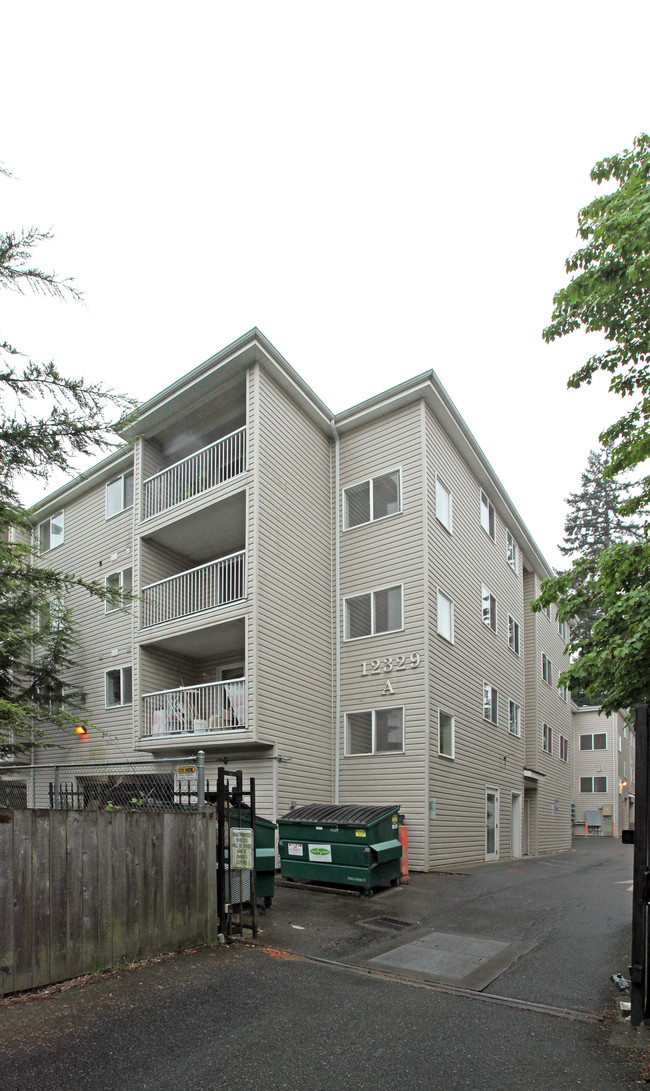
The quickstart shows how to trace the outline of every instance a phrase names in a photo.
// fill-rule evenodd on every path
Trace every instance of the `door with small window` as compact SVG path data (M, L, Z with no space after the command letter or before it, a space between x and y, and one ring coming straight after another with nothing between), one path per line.
M485 797L485 862L492 862L499 860L499 789L486 788Z

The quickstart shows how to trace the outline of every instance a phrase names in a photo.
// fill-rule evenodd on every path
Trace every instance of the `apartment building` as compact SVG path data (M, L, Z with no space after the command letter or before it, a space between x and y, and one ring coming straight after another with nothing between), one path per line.
M94 727L81 739L65 740L56 760L96 761L205 752L209 777L223 761L256 777L259 814L273 820L297 804L337 802L398 805L408 826L410 865L421 870L557 851L570 848L573 744L570 704L555 684L565 656L565 635L552 612L532 615L528 604L551 571L478 445L432 370L335 416L256 328L149 400L123 435L128 445L40 503L34 514L44 562L135 592L127 610L111 609L81 593L70 595L81 639L79 674ZM52 754L42 751L36 761L51 762Z
M573 723L573 747L574 751L573 796L575 803L575 835L600 834L604 836L620 837L622 830L634 828L635 782L635 726L627 722L624 713L618 712L608 715L601 715L596 707L584 707L574 710Z

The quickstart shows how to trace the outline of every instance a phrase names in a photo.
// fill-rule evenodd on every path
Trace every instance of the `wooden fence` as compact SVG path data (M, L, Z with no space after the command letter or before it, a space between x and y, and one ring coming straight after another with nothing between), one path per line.
M153 813L57 811L53 810L0 811L0 995L42 986L115 965L123 959L144 958L217 939L218 926L216 888L216 824L212 809L191 813Z

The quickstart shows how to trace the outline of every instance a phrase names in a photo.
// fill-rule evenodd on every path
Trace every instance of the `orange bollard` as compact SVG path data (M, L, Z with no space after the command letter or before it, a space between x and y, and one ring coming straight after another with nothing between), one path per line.
M408 846L407 829L405 825L399 824L399 838L402 848L402 854L400 862L400 884L408 884L409 880L408 871Z
M585 836L588 837L588 824L589 823L585 822Z

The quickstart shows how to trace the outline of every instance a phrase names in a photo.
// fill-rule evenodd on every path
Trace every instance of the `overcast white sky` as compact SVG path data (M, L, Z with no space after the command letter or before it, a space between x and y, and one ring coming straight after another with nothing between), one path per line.
M3 92L0 159L17 180L0 180L1 228L52 227L56 237L39 254L41 266L75 277L87 306L2 294L2 334L34 356L146 399L256 324L333 411L339 411L431 367L437 372L550 563L559 564L567 494L577 488L590 448L623 406L600 385L578 393L566 391L566 378L589 354L589 341L582 333L549 348L541 339L555 291L565 283L564 259L575 247L576 213L596 192L588 173L598 159L622 149L650 125L647 61L650 15L648 0L572 0L468 2L254 2L115 0L110 4L36 1L2 6Z

